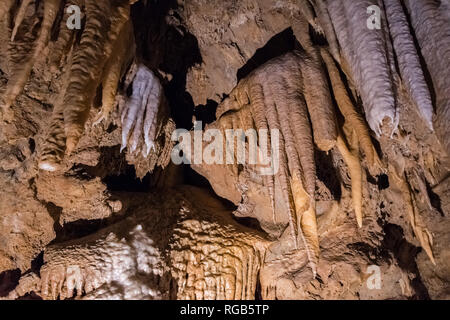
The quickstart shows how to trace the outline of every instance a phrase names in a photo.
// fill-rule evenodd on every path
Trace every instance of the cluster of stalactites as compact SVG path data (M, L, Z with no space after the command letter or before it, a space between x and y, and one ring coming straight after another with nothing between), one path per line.
M396 95L399 78L407 90L412 101L416 106L419 113L428 127L433 131L433 106L430 91L420 61L420 55L427 55L427 53L417 51L413 35L417 30L411 31L408 21L408 16L400 0L366 0L354 2L344 1L316 0L316 12L325 32L333 56L341 65L355 85L362 99L366 118L372 130L379 136L382 131L381 127L385 119L390 120L392 130L396 130L399 120L399 110L397 110ZM420 2L433 2L428 0ZM373 26L369 25L374 22Z
M279 169L274 176L263 176L262 180L268 191L274 209L275 178L278 180L286 207L291 235L297 245L298 240L303 241L314 274L318 262L319 252L319 244L315 210L316 168L314 157L314 148L327 152L335 148L339 151L348 167L352 182L352 197L357 223L361 228L363 219L362 204L362 171L360 161L360 149L366 157L372 170L379 169L380 162L373 146L367 126L351 101L335 62L327 50L311 47L309 52L292 52L271 60L257 69L235 87L229 97L220 104L216 113L218 126L224 129L266 129L279 131L279 141L274 145L278 147ZM339 126L333 102L332 95L334 95L341 113L345 119L345 129ZM248 208L252 205L242 204L240 208ZM330 76L331 88L328 83L327 72ZM267 141L270 145L274 146L273 142ZM271 150L269 145L264 150ZM262 139L258 143L264 143Z

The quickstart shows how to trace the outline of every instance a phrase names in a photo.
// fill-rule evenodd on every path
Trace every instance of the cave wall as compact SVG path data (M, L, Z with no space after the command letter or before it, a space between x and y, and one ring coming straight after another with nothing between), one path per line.
M45 298L71 297L70 292L47 292L52 281L66 284L74 280L68 276L67 266L78 260L81 251L87 262L80 265L82 276L78 280L95 286L96 291L85 293L84 298L213 298L205 274L218 266L221 276L216 288L233 287L239 296L221 290L219 298L307 299L447 299L450 291L449 236L450 191L449 161L442 135L430 130L401 80L394 90L399 127L393 133L378 135L372 131L370 137L383 164L383 170L373 173L366 157L361 157L364 216L362 228L358 228L353 207L351 178L344 160L336 150L325 152L316 148L314 154L317 170L315 197L320 251L317 276L313 278L305 247L294 248L282 198L277 192L277 223L272 223L272 212L267 189L242 174L221 166L175 166L168 163L169 137L174 127L190 129L193 114L213 125L221 122L215 115L238 84L269 61L294 50L305 50L305 33L311 36L312 46L331 46L331 41L315 4L322 1L265 0L219 1L184 0L161 2L138 2L130 8L136 43L136 58L152 70L160 82L167 104L159 119L162 127L156 150L148 159L121 149L123 135L119 109L120 101L129 98L124 78L131 77L128 62L118 85L115 106L109 119L93 125L102 107L102 87L97 82L92 107L88 110L79 143L70 155L64 156L57 172L44 172L38 168L56 107L62 99L73 50L79 48L81 32L73 39L72 47L59 58L58 41L64 6L60 8L45 49L33 65L23 90L11 106L12 116L3 116L0 126L0 281L15 283L17 279L7 279L12 270L19 270L21 274L55 269L56 280L26 276L10 297L16 298L33 291ZM45 13L43 1L34 1L26 7L24 19L12 45L10 40L14 18L20 9L20 0L12 5L5 15L0 6L1 27L0 72L0 93L4 95L20 64L29 59ZM222 230L211 238L219 244L230 229L246 243L238 244L231 236L229 250L233 253L250 250L235 261L216 260L200 270L197 265L205 260L201 247L185 251L182 243L206 238L201 228ZM399 167L408 182L416 216L432 236L433 264L411 226L409 204L395 175ZM175 186L195 201L195 205L186 204L194 218L188 220L181 209L170 222L149 211L165 212L163 194L172 194L174 203L186 196L166 188ZM340 63L338 67L359 114L366 115L356 79L348 65ZM121 278L113 278L116 257L143 257L143 265L153 265L149 277L134 278L142 266L129 263ZM250 291L243 294L231 278L243 270L244 259L258 259L252 277L244 276ZM89 269L99 249L106 256L105 277L97 282L90 278ZM378 265L382 273L382 290L370 290L367 286L367 267ZM448 90L431 92L448 104ZM238 210L246 200L255 205L251 211ZM167 234L161 235L157 226L161 218ZM243 180L247 188L246 193L237 187ZM137 295L129 295L130 288L139 288ZM51 63L56 59L63 61L53 69ZM99 248L90 244L101 238ZM159 251L173 252L168 256L161 256ZM202 191L185 184L201 185ZM129 243L117 249L122 239ZM143 224L144 232L134 229Z

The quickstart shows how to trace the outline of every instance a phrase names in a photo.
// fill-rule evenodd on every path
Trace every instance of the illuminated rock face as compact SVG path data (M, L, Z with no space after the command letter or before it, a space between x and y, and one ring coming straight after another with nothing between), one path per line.
M92 0L4 0L0 5L0 105L0 280L20 271L23 276L8 298L17 298L33 292L45 299L78 297L84 299L319 299L366 299L449 298L449 173L450 74L447 64L450 47L449 7L446 1L361 0L356 3L325 0L210 1L186 0L175 6L166 1ZM170 163L174 128L191 129L192 119L206 122L202 132L235 130L276 131L277 150L270 150L271 140L257 142L279 158L276 174L263 176L258 165L243 163L198 163L180 166ZM68 20L80 18L80 26L68 29ZM201 141L201 147L208 148L213 141ZM244 141L247 152L251 142L248 137Z
M16 297L32 291L47 299L63 299L82 295L82 299L162 299L166 298L191 299L254 299L260 270L263 262L265 251L269 244L263 234L237 224L221 204L201 190L186 186L177 190L173 189L165 196L155 195L150 202L136 196L133 200L133 214L122 221L84 238L48 247L44 255L45 262L40 271L40 277L33 275L25 276L10 297ZM207 201L207 206L199 205L198 201Z

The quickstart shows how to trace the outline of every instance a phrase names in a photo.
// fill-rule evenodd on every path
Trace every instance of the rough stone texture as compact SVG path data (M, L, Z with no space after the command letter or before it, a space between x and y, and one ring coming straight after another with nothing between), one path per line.
M47 210L46 206L38 200L29 185L14 182L14 178L9 173L1 172L0 177L1 190L0 203L0 271L15 269L19 269L23 271L29 270L32 261L55 236L53 228L54 221Z
M40 276L25 276L10 297L19 296L32 291L47 299L70 298L76 293L80 296L84 293L83 299L161 299L165 298L192 299L254 299L259 271L264 258L265 250L269 243L262 234L236 223L221 203L203 190L186 186L179 189L167 190L166 196L152 195L151 201L146 197L130 195L128 206L130 215L122 221L87 237L48 247L43 258L45 262L40 271Z
M209 185L187 167L167 166L170 133L176 124L165 116L159 149L147 160L129 153L120 153L121 123L117 105L108 120L92 126L100 108L100 94L95 98L84 128L84 133L71 155L65 155L58 171L48 174L37 169L54 108L63 91L68 62L52 70L48 62L54 60L56 27L47 47L36 61L23 92L11 106L12 116L0 119L0 277L3 288L10 287L12 274L21 272L20 285L8 297L18 298L32 291L45 298L68 298L77 293L81 298L138 299L188 298L345 299L449 299L450 295L450 178L450 161L441 142L421 118L400 78L394 73L392 82L400 126L392 135L371 136L382 162L380 171L373 173L365 156L359 157L362 168L363 227L358 229L352 201L352 179L342 155L334 148L327 153L315 148L314 153L317 176L314 195L320 251L316 279L312 273L303 243L296 248L289 230L286 204L280 191L283 182L275 178L275 223L271 206L270 191L248 168L217 165L190 166L208 180ZM136 3L132 14L139 60L144 61L160 80L177 126L189 128L194 111L188 108L213 100L220 104L225 96L231 95L238 83L270 58L277 57L300 46L311 55L318 44L324 45L324 36L331 43L330 33L322 34L324 18L308 14L307 1L279 0L206 1L185 0L162 3L151 1ZM16 38L26 42L10 47L11 25L7 23L17 12L20 1L16 1L0 31L0 71L0 96L15 72L9 58L26 59L37 35L23 30L43 19L43 1L33 1ZM341 56L343 43L339 42L335 48L330 48L352 101L362 116L363 110L350 68ZM368 267L374 265L381 269L381 290L368 288ZM434 265L417 235L417 229L430 234ZM249 109L227 113L245 124L249 117ZM338 113L338 125L348 139L349 148L355 145ZM186 57L198 51L202 57L196 65L185 63ZM409 199L395 177L400 171L409 189ZM127 90L119 83L119 97L131 96ZM281 33L275 49L267 43ZM221 125L219 117L210 119L210 127ZM309 44L308 27L313 35L314 46ZM136 11L152 15L152 23ZM59 61L69 61L70 50ZM44 250L43 264L38 260ZM275 101L284 95L271 96ZM189 183L203 186L194 189ZM183 96L182 103L174 97ZM408 211L412 202L413 214Z
M265 0L261 1L255 0L234 1L230 0L223 1L219 7L215 2L199 0L192 1L182 1L183 12L188 30L196 36L202 57L203 63L192 68L189 72L187 78L187 90L192 96L195 104L205 104L208 98L219 102L224 94L228 94L237 83L237 72L255 53L258 49L263 47L272 37L297 23L299 18L300 2L292 0L281 1Z

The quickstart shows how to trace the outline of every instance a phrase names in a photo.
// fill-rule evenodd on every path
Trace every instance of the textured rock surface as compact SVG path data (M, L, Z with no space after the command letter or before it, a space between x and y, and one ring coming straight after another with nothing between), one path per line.
M43 298L120 299L450 299L450 161L448 155L448 69L435 57L449 53L446 1L423 0L423 11L411 0L400 8L395 0L363 0L357 5L336 6L337 0L139 1L129 9L129 0L72 0L85 9L86 24L73 33L66 31L63 10L72 1L62 1L55 18L52 5L59 1L12 1L0 5L0 95L3 107L0 122L0 282L0 288L14 288L8 298L17 298L33 292ZM190 130L193 117L207 122L205 128L260 128L262 124L282 130L285 173L268 182L247 165L168 165L172 143L169 139L175 126ZM382 29L370 34L366 28L366 5L373 4L403 10L410 24L382 15ZM311 230L311 224L294 223L313 207L317 222L318 260L311 264L311 250L295 237L302 231ZM135 83L132 65L145 65L152 80ZM369 288L372 266L380 267L381 289ZM39 171L39 165L48 156L57 162L54 172ZM127 149L122 151L124 122L131 133ZM99 43L92 40L96 22L104 29ZM425 91L429 90L435 113L430 124L430 106L417 102L430 100ZM366 42L373 40L382 45L367 55ZM153 151L145 157L149 132L156 145ZM124 110L132 114L129 123L120 118ZM407 70L409 58L414 60L416 70ZM310 208L303 207L305 193L309 195ZM80 78L68 72L76 69L83 74ZM84 95L82 101L73 101L78 94ZM289 206L299 210L289 215ZM11 41L15 23L17 32Z

